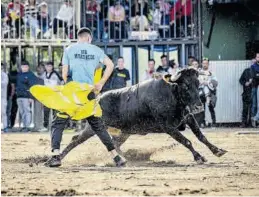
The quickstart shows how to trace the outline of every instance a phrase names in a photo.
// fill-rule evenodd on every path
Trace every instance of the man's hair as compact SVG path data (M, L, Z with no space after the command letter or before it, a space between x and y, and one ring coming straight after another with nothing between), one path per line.
M26 65L30 66L28 61L25 60L21 62L21 67L22 65Z
M51 61L50 61L45 64L47 65L52 65L54 68L54 63Z
M119 59L123 59L123 60L125 59L121 56L119 56L118 59L119 61Z
M149 62L152 61L154 62L155 65L155 60L153 59L149 59Z
M85 27L81 28L80 28L77 33L78 37L83 36L81 35L87 34L91 36L92 37L93 37L92 32L89 28Z
M196 60L197 59L193 56L188 56L188 59L192 59Z
M160 59L167 58L167 55L163 54L160 58Z
M209 63L209 58L204 57L202 60L202 63L204 61L208 61Z

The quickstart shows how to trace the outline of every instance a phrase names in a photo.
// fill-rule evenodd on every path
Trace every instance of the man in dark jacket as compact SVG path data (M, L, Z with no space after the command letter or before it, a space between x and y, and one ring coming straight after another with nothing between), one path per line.
M16 86L17 102L20 115L23 125L22 132L27 132L29 131L29 127L31 123L31 105L33 101L32 98L33 98L29 91L30 87L36 84L37 84L38 80L36 76L29 70L29 63L25 61L21 63L21 72L18 73L17 78Z
M243 104L242 119L242 123L241 127L245 127L249 126L250 122L251 115L251 111L252 101L251 96L252 88L250 80L251 79L251 75L250 68L246 68L243 72L239 80L240 83L243 87L243 91L242 98Z

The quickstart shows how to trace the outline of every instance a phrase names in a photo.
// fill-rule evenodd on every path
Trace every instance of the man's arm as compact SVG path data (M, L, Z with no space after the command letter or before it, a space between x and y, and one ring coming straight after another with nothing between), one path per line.
M68 70L69 66L67 65L63 65L62 68L62 77L64 82L66 83L67 82Z
M104 83L108 80L112 73L114 68L114 64L113 63L110 59L110 58L106 56L104 59L103 64L106 65L106 69L105 69L102 79L99 81L103 84L106 84Z

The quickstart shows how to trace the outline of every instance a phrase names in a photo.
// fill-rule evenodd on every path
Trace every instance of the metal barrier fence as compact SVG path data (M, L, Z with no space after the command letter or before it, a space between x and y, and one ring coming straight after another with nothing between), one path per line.
M61 39L62 40L70 39L73 40L77 38L76 33L78 28L84 26L91 28L94 34L94 39L98 41L108 41L112 42L118 40L145 40L168 39L192 39L198 37L198 28L199 24L198 19L198 1L188 0L102 0L49 0L29 1L15 0L7 5L2 19L2 33L1 38L5 40L26 40L30 39L45 40Z

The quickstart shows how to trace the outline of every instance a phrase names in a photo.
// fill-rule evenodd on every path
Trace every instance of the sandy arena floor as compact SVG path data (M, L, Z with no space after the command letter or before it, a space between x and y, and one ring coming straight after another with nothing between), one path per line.
M38 165L28 162L28 158L43 156L48 154L50 145L49 134L2 134L2 186L1 191L2 195L144 195L144 196L155 195L259 195L259 134L243 135L238 135L235 133L241 129L223 129L219 128L215 130L207 129L205 134L210 141L219 147L230 151L220 159L216 157L188 131L183 134L192 141L195 148L204 156L209 160L206 164L199 165L194 162L191 154L188 150L165 134L152 134L145 136L132 135L121 148L129 160L127 167L123 168L110 167L113 165L109 155L106 150L97 137L92 138L87 142L73 150L64 160L62 167L54 169L45 167L41 164ZM71 140L72 134L64 134L62 148Z

